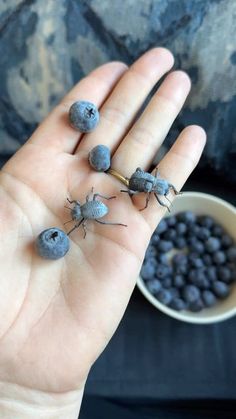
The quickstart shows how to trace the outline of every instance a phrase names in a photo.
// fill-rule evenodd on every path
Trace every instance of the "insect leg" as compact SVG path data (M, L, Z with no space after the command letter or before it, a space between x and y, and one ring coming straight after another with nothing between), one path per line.
M157 200L160 205L166 207L170 213L170 208L160 200L160 199L155 192L154 195L155 196Z
M166 199L170 204L172 207L173 204L172 203L167 196L167 194L164 195Z
M177 195L182 194L182 192L177 191L173 184L170 184L169 182L169 187L172 188L176 196Z
M70 204L74 203L77 204L79 202L75 200L70 201L68 197L67 200Z
M86 221L84 220L82 224L82 225L84 232L84 237L83 238L85 239L87 233L86 228Z
M150 191L148 194L147 192L146 202L145 206L142 208L138 210L141 211L142 211L147 208L150 198L151 194Z
M131 197L136 194L141 193L139 191L127 190L120 190L120 192L124 192L129 194L130 198Z
M95 193L93 196L93 200L96 200L97 197L100 197L108 200L116 198L116 196L107 197L107 196L102 195L98 193Z
M84 220L84 218L82 218L79 223L74 226L67 234L68 235L77 228L79 227Z
M101 224L114 225L118 225L127 227L127 225L126 224L118 223L106 222L95 219L96 222Z

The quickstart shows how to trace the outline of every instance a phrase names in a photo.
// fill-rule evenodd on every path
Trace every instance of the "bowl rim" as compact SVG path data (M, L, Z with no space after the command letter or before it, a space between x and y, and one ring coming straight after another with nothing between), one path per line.
M190 312L182 311L177 311L165 305L160 302L152 295L144 284L145 284L143 280L139 274L137 281L137 286L142 293L153 306L161 311L166 314L175 319L185 322L195 324L210 324L223 321L228 319L236 315L236 304L235 307L225 311L224 313L209 316L205 315L204 317L198 317ZM183 196L195 198L204 198L222 205L236 215L236 207L221 198L216 197L213 195L201 192L196 192L186 191ZM180 200L181 198L176 197ZM165 215L168 216L168 214Z

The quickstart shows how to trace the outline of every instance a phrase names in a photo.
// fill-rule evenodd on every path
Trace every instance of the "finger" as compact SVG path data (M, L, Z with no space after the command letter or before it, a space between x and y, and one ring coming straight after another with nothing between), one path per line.
M73 88L62 100L41 124L28 141L28 143L32 143L44 146L55 147L57 150L69 153L73 153L76 146L82 135L81 133L70 126L68 118L69 109L74 102L80 100L92 101L98 107L101 105L122 75L127 69L126 63L118 62L111 62L103 65L94 70L77 84Z
M161 177L167 180L174 185L177 190L180 191L182 187L198 163L206 142L206 132L199 126L192 125L184 129L168 153L164 157L157 167ZM152 230L154 230L161 217L164 215L167 209L159 204L152 193L147 209L141 212L141 213L149 224ZM138 198L134 198L135 205L139 208L144 207L145 201L145 194L140 194ZM169 191L168 198L171 202L175 197L173 191ZM169 204L165 197L158 195L164 203Z
M101 108L100 111L100 121L98 126L95 131L84 136L78 147L78 151L83 150L88 151L98 144L104 144L114 150L120 142L132 123L137 113L150 91L157 82L166 72L170 70L174 63L174 59L170 51L164 48L154 48L143 55L135 62L123 76Z
M148 105L144 112L126 136L116 151L112 159L112 168L120 172L125 176L129 176L139 167L144 169L148 169L158 150L165 138L175 119L179 113L185 101L190 89L191 83L187 74L182 71L174 71L168 75Z

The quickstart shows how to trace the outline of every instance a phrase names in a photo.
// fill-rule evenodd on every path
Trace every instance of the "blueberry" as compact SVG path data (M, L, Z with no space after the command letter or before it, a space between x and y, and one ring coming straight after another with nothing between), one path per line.
M185 211L177 214L177 216L178 220L183 222L189 225L192 224L194 224L196 222L197 218L196 214L195 214L191 211Z
M188 307L190 311L195 312L199 312L204 308L204 304L201 298L198 299L190 304L189 307Z
M166 221L169 227L171 227L175 226L175 225L177 221L176 216L172 215L174 216L170 216L166 218Z
M194 259L192 259L191 263L194 268L202 268L204 267L204 263L202 259L203 258L198 257Z
M202 293L202 297L203 301L207 307L210 307L216 304L217 300L216 296L209 290L204 290Z
M89 132L95 129L99 121L99 113L97 108L93 103L86 101L78 101L74 103L73 103L69 110L69 119L72 126L82 132Z
M177 253L173 256L172 261L172 262L174 266L186 265L188 264L188 260L187 256L183 253Z
M161 264L168 265L168 258L166 254L164 253L159 253L157 257L158 258L158 262Z
M150 293L154 295L155 295L160 291L162 287L161 282L157 279L153 278L155 279L152 279L146 282L146 286Z
M206 216L202 215L204 216L199 216L198 219L199 224L209 229L210 229L214 226L215 222L215 220L210 216Z
M191 303L197 300L200 296L200 292L198 288L196 286L192 285L186 285L183 289L182 294L183 298L187 303Z
M211 288L211 282L208 278L204 277L206 278L203 280L200 288L203 289L205 289L206 290Z
M193 271L195 272L195 277L203 279L204 278L205 280L206 276L206 271L205 267L203 268L195 268ZM190 271L191 273L192 271L192 270Z
M221 245L224 249L228 249L228 247L232 246L233 242L232 236L231 238L228 234L223 234L223 236L221 238Z
M202 259L206 267L207 266L211 266L212 264L212 257L208 254L204 254L203 256L202 254Z
M208 239L211 235L211 234L210 230L205 227L201 227L197 233L196 235L200 240L204 241Z
M154 246L159 242L160 238L158 234L156 233L154 233L151 239L151 242Z
M187 264L184 264L180 265L176 265L174 269L175 273L178 274L185 275L187 274L189 270L189 266Z
M179 274L178 274L174 276L173 279L173 284L176 288L180 288L184 286L185 284L185 279L183 275Z
M155 234L156 232L159 236L160 235L166 231L168 227L167 223L165 219L162 219L159 223L155 231Z
M223 248L230 248L228 247L232 246L233 242L233 240L229 235L225 234L224 234L221 239L221 244Z
M196 239L193 239L189 245L189 248L191 252L194 252L199 254L203 254L205 249L204 248L204 244L200 241Z
M228 284L232 282L233 282L233 278L231 269L229 267L225 266L220 266L218 269L218 276L219 280L224 282Z
M223 235L224 231L224 230L221 226L216 224L217 225L213 226L212 231L212 235L216 237L221 237Z
M153 246L149 244L149 246L147 248L145 255L145 259L150 259L148 258L153 257L155 258L157 253L156 248Z
M224 252L222 251L218 251L214 253L212 258L213 258L214 263L218 265L224 264L226 260L226 256Z
M215 266L210 266L206 268L206 274L208 278L211 282L217 281L218 277L217 272L217 270Z
M188 307L187 306L183 299L176 297L177 298L173 298L170 304L170 307L175 310L180 311L180 310L184 310Z
M195 279L197 270L195 269L191 269L189 272L188 276L188 280L189 282L193 282Z
M172 299L177 298L178 298L180 297L180 293L178 289L174 287L172 287L168 289L172 296Z
M167 277L170 273L170 269L168 265L166 265L158 264L155 274L156 277L160 279Z
M157 295L157 299L162 303L165 305L167 305L171 302L172 298L171 291L170 293L168 289L163 289L159 291Z
M200 226L196 224L191 224L193 225L188 226L188 230L187 234L191 237L192 237L196 236L197 238L198 232L199 232L201 228Z
M175 229L171 228L169 228L165 233L164 231L163 238L168 241L173 241L171 240L175 239L177 234Z
M190 264L194 263L195 260L199 258L199 254L195 252L190 252L187 256L188 260Z
M154 266L155 270L157 268L158 264L158 262L155 256L150 256L147 260L146 258L144 262L146 265L146 263Z
M155 275L156 266L148 260L142 265L142 267L140 273L142 279L147 280L152 279Z
M202 288L204 289L209 287L210 285L206 277L206 274L204 269L193 269L191 270L190 270L188 278L190 282L196 286L197 287Z
M91 167L97 171L103 172L107 171L110 167L110 150L107 146L103 145L96 145L89 153L89 162Z
M186 239L183 237L177 237L174 241L174 247L178 249L182 249L186 247L187 245Z
M184 235L187 231L188 227L187 226L184 222L179 222L177 223L175 228L178 235Z
M173 248L173 243L171 241L161 240L160 240L157 246L158 250L162 252L167 252Z
M229 294L229 286L223 282L221 281L214 281L212 285L212 289L217 297L222 298L224 298L228 296Z
M211 253L215 252L219 250L221 246L220 240L216 237L210 237L205 243L205 247L207 251L207 252Z
M226 252L227 257L228 261L232 262L236 262L236 246L233 246L229 248Z
M70 242L68 237L66 233L57 227L53 227L45 230L40 233L37 238L35 244L37 252L40 256L46 259L50 259L55 260L60 258L64 256L68 251L70 246Z
M165 288L171 288L172 286L172 279L170 277L166 277L162 279L161 282L162 286Z
M189 236L188 238L187 236L187 241L188 245L190 245L196 242L197 241L199 240L197 238L193 236Z

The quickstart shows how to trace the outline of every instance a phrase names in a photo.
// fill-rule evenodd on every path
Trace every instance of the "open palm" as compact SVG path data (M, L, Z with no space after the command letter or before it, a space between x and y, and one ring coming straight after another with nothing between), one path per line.
M151 162L183 104L190 88L189 80L185 73L177 71L168 75L138 120L134 123L135 116L145 98L155 84L173 65L172 56L166 49L156 48L145 54L128 69L123 63L114 62L101 66L78 84L46 119L28 141L8 162L3 168L0 175L0 279L1 283L0 306L0 380L47 392L66 392L83 387L90 368L113 334L124 312L135 284L150 236L165 212L152 197L147 209L141 212L137 210L145 204L144 194L131 200L127 194L119 193L125 187L110 174L93 172L89 167L87 159L89 150L97 144L107 144L112 150L112 167L128 178L138 166L148 170ZM85 240L82 228L76 229L70 236L71 247L65 257L56 261L44 260L35 252L34 245L35 237L44 229L55 226L69 230L74 224L62 225L72 217L65 207L67 197L83 202L93 186L94 191L107 196L116 195L116 199L104 202L110 209L104 220L123 223L129 227L102 225L89 221ZM190 126L183 131L172 148L159 164L160 174L180 189L199 160L205 141L204 131L200 127ZM83 136L70 127L67 118L69 107L75 100L91 100L99 106L101 119L96 131Z

